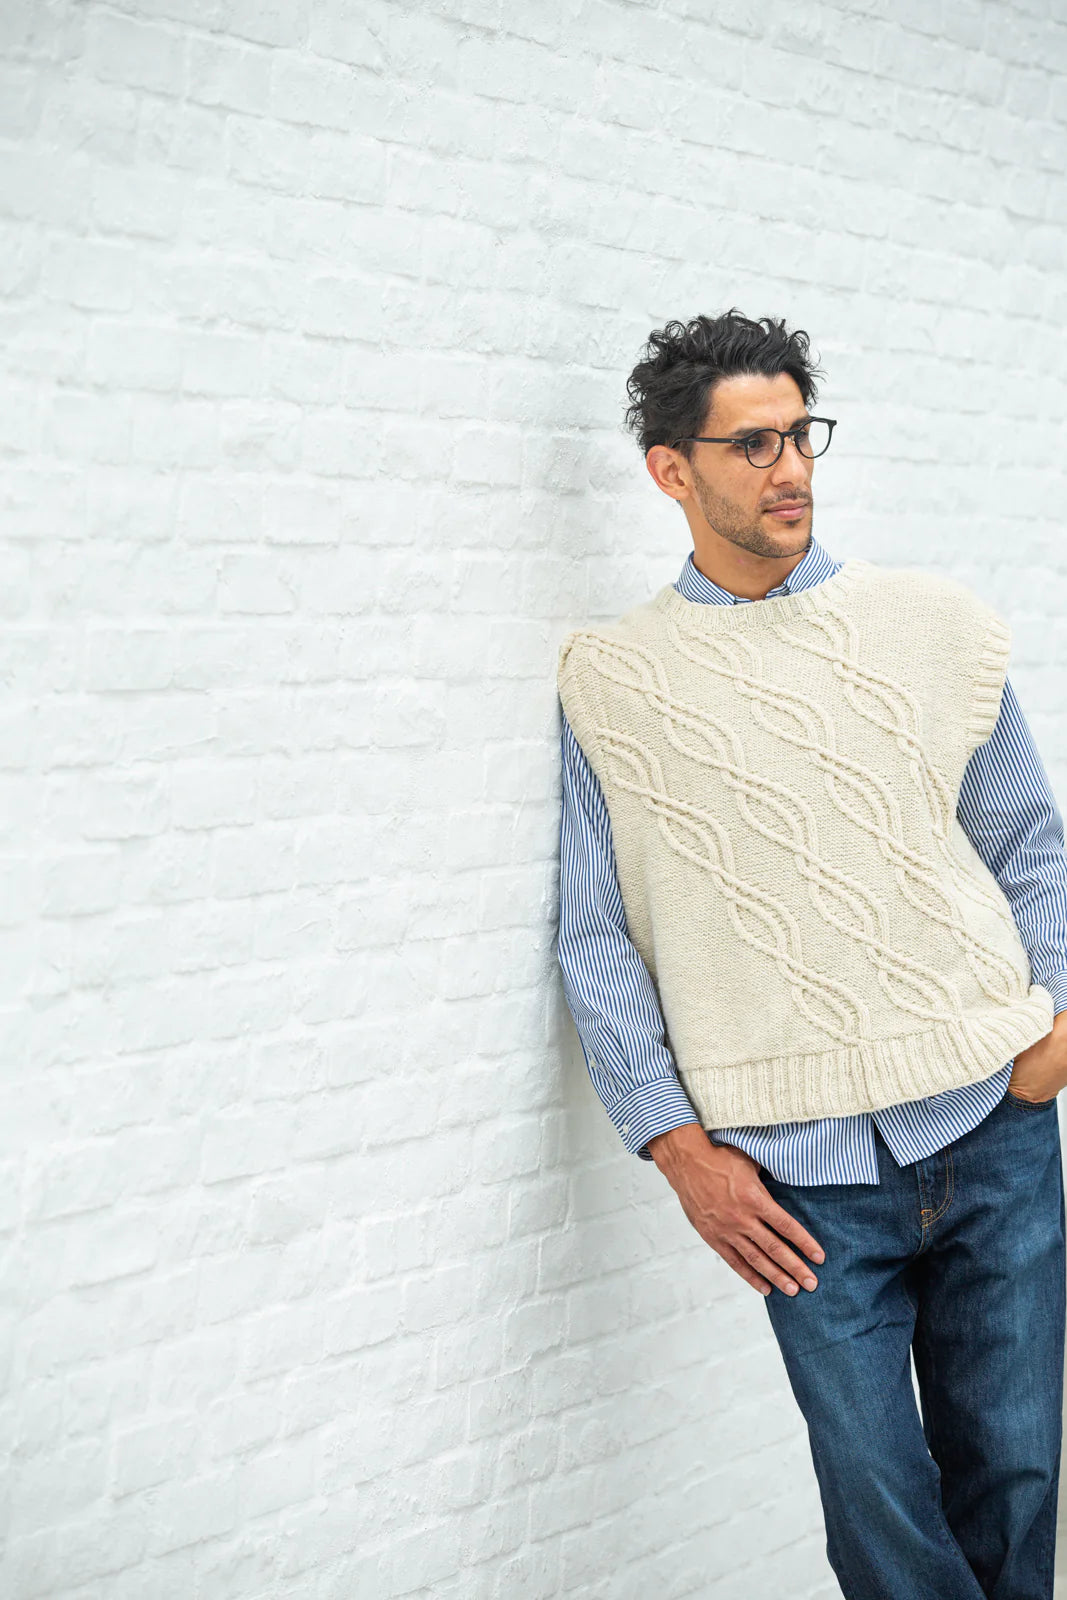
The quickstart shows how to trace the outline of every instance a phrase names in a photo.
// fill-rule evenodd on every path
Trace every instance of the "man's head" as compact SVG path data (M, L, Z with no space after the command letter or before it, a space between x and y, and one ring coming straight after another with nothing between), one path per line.
M761 428L789 429L805 422L816 397L815 374L820 370L809 358L808 337L803 330L788 332L782 320L766 317L754 322L733 308L715 319L700 315L686 324L674 320L650 336L643 356L626 384L632 402L625 419L635 434L657 486L683 507L698 555L710 551L718 538L753 556L780 559L804 553L810 542L813 521L812 460L804 455L794 439L785 440L779 459L767 468L752 464L741 439ZM691 442L694 436L733 436L733 442ZM785 508L800 503L799 515L783 515Z

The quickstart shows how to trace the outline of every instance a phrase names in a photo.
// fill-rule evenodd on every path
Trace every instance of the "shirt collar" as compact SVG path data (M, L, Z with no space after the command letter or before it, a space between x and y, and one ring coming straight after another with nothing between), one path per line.
M800 591L819 583L837 571L842 563L834 559L812 536L808 550L782 583L769 591L766 597ZM751 603L750 597L736 596L710 579L695 566L692 550L687 556L677 580L673 586L683 597L692 601L723 604Z

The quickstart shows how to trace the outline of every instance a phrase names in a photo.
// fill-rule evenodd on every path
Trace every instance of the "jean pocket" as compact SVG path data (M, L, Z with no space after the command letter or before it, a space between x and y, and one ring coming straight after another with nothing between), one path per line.
M1058 1096L1055 1095L1049 1099L1035 1101L1026 1099L1018 1095L1008 1087L1005 1096L1012 1104L1024 1110L1043 1110L1055 1106Z

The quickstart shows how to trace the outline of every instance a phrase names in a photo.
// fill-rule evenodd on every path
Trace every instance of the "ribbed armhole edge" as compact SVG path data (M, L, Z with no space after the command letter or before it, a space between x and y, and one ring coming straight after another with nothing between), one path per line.
M979 655L967 733L973 748L990 738L997 719L1009 657L1011 641L1011 628L999 617L994 615L990 619Z
M558 656L557 687L562 705L573 732L587 759L596 761L595 770L599 779L600 752L595 733L595 719L590 713L580 670L586 648L597 640L596 633L583 629L568 634L560 644Z

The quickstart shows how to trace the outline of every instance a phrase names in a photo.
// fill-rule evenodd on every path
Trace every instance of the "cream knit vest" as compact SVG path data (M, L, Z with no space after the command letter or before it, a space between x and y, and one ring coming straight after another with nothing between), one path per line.
M668 585L614 623L572 631L559 647L558 686L564 711L605 795L628 932L652 975L680 1078L705 1128L811 1119L868 1111L979 1081L1052 1029L1054 998L1033 977L1006 898L957 821L956 802L968 756L993 731L1012 637L1006 623L968 588L942 575L851 559L826 580L804 591L733 605L692 603Z

